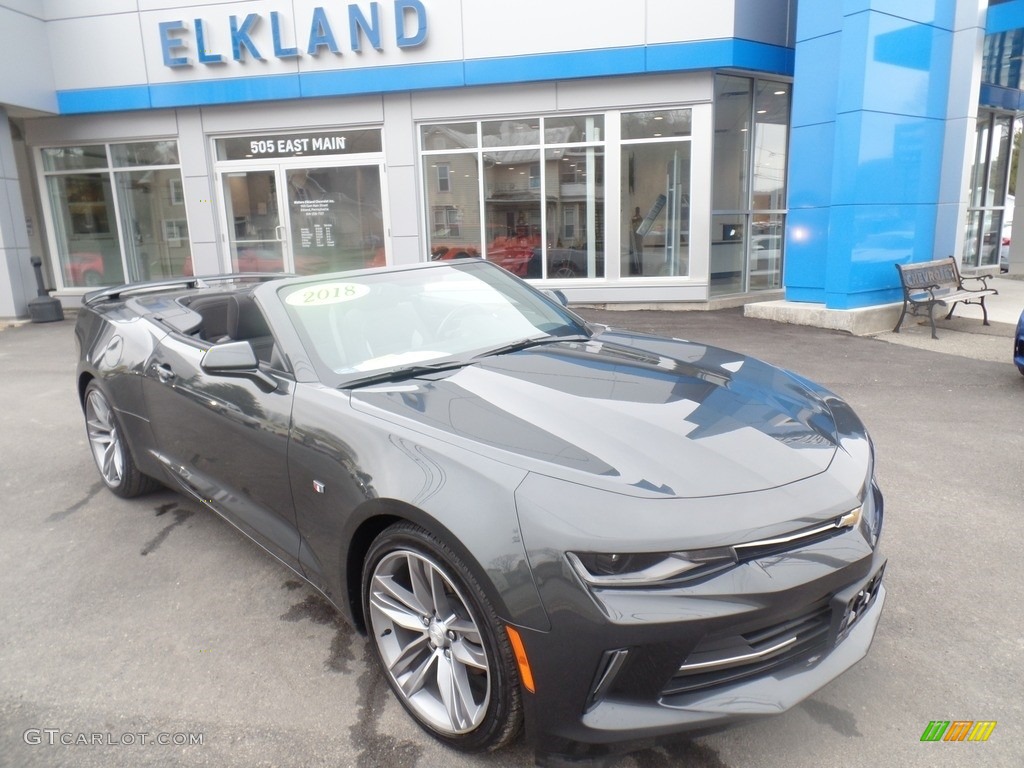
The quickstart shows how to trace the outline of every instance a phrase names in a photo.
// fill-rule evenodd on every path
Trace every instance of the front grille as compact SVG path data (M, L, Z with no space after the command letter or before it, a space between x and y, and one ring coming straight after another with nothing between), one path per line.
M824 598L799 616L765 627L723 638L705 639L695 648L661 692L662 696L694 692L760 675L795 662L806 660L823 651L827 645L832 613L828 598Z

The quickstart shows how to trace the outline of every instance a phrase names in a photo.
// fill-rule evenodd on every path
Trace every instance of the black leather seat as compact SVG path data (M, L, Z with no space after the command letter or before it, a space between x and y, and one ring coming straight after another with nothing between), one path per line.
M187 304L188 308L198 313L202 318L198 337L208 341L217 341L227 335L227 316L228 300L224 295L199 296Z
M229 297L226 316L226 339L233 341L249 341L258 359L279 368L274 359L274 340L264 315L249 294L234 294Z

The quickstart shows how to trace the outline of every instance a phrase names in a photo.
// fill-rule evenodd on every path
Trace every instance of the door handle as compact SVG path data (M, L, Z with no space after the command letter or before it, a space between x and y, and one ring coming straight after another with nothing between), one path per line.
M152 367L157 376L162 383L169 383L175 378L175 374L172 368L167 364L158 364L154 363Z

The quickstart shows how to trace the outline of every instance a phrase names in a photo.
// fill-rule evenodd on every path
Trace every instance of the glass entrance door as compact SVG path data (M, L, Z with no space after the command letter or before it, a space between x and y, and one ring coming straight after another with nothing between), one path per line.
M226 225L232 272L277 272L290 270L291 266L286 264L287 246L287 232L281 221L279 191L279 169L273 168L228 172L222 175L223 195L227 220Z
M222 172L228 246L232 271L319 273L386 265L385 225L382 201L382 174L379 164L319 167L301 166L291 162Z

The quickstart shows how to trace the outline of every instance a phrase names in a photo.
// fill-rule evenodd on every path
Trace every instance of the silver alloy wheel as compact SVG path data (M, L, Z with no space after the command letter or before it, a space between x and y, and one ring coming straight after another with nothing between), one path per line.
M118 428L111 409L105 398L99 391L94 390L88 393L86 401L86 417L88 438L98 468L106 484L111 487L116 487L121 484L124 474L124 448Z
M486 715L491 693L491 671L481 632L463 595L440 565L422 554L407 550L396 550L385 555L374 568L369 589L370 620L373 637L385 666L408 707L427 725L442 734L455 735L471 732L481 724Z

